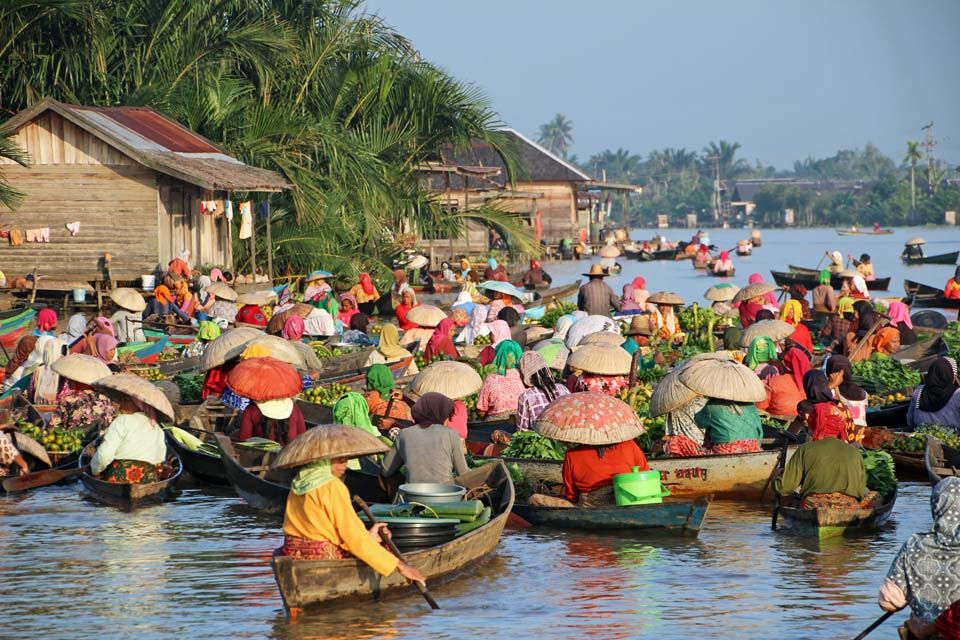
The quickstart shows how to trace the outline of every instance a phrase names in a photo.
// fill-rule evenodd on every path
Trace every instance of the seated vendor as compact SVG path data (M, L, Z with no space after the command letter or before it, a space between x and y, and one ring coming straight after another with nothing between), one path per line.
M16 447L13 437L9 434L16 426L12 423L0 425L0 477L11 475L15 465L21 474L29 473L29 468L25 460Z
M166 444L163 431L157 420L156 409L140 397L124 393L115 392L113 397L115 409L119 415L113 420L105 432L102 440L90 462L90 473L112 483L131 484L156 482L159 478L160 467L166 457ZM133 378L132 374L119 374Z
M706 432L705 445L709 454L714 455L755 452L760 451L760 444L763 434L760 418L755 405L751 403L741 403L714 398L710 398L705 406L694 417L695 424Z
M401 430L395 441L394 446L384 457L382 475L391 476L406 464L406 482L452 483L457 476L469 471L464 455L460 437L456 431L447 426L453 416L455 408L454 401L439 393L430 392L423 395L412 407L412 418L416 425Z

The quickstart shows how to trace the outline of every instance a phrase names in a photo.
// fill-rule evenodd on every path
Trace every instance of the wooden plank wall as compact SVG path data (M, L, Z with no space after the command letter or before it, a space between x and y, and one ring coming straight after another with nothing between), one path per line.
M552 183L548 182L523 182L516 185L517 190L527 192L543 193L543 197L537 199L536 206L542 213L542 219L544 231L544 238L548 244L558 244L563 238L568 238L573 241L577 239L578 229L576 222L576 208L575 195L571 183L565 182ZM530 205L529 201L522 201L521 206L529 211Z
M54 165L81 165L140 166L136 161L53 112L47 111L20 128L11 138L19 147L29 153L31 166ZM0 158L0 165L14 165L12 161Z
M201 214L199 207L200 199L212 196L199 188L168 176L158 175L159 211L158 217L160 261L165 265L185 249L191 250L191 264L195 266L206 264L232 268L231 227L224 216L216 217ZM239 224L239 204L234 202L235 222ZM218 192L211 195L218 199L225 199L227 194Z

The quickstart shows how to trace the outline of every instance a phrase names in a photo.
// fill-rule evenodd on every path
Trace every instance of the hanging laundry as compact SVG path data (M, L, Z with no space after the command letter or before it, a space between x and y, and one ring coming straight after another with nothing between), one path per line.
M233 217L233 202L229 199L225 201L224 206L225 212L225 216L228 221L232 221Z
M23 234L20 230L14 229L9 232L9 238L11 246L15 246L22 245L24 241Z
M8 230L0 230L0 238L7 239L10 237L10 231Z
M80 221L75 221L71 223L66 223L65 226L70 232L72 237L78 235L80 228Z
M222 199L217 199L213 201L214 207L212 214L214 218L219 218L224 215L225 205L225 201Z
M250 200L240 204L241 223L239 233L239 239L246 239L252 237L253 219Z
M215 214L218 209L218 202L215 200L200 200L200 208L201 214L210 215Z
M30 229L26 230L26 242L49 242L49 236L50 228L44 228Z

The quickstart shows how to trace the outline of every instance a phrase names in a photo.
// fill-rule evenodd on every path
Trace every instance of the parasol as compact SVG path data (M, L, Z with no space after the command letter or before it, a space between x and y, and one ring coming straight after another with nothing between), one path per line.
M449 361L441 361L430 364L413 378L406 389L406 395L416 399L429 392L437 392L451 399L457 399L466 397L478 392L482 385L482 380L473 367L463 362Z
M702 359L686 365L678 375L678 380L695 393L711 398L715 398L744 403L760 402L766 399L766 391L758 376L749 368L730 359Z
M560 372L565 368L566 362L570 354L570 350L560 340L545 340L535 344L534 349L542 355L550 368Z
M302 390L302 381L299 373L289 364L273 357L262 357L245 360L236 365L227 375L227 383L231 389L239 395L249 398L257 403L296 396Z
M623 401L603 393L595 392L580 392L558 398L546 408L533 427L541 435L565 442L598 446L618 444L634 438L644 433L644 428L637 414Z
M741 337L741 346L748 347L752 340L761 336L765 336L777 341L781 340L793 334L796 328L788 323L777 319L765 320L754 323L745 329Z
M508 282L493 280L488 280L477 285L477 288L482 290L495 291L509 295L521 301L526 297L525 293L512 284Z
M388 451L388 447L375 436L362 429L350 425L326 424L311 428L286 445L273 462L273 467L277 469L287 469L305 465L322 460L329 460L337 458L354 458L367 455L380 454Z

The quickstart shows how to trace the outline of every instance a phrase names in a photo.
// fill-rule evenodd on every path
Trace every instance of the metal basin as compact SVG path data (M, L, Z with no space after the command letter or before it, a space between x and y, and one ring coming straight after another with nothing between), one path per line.
M408 483L400 486L397 491L402 502L419 502L425 504L462 501L467 490L459 485L443 483Z

